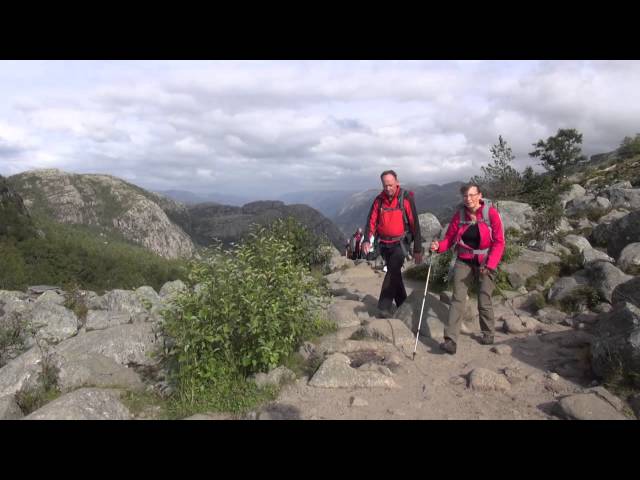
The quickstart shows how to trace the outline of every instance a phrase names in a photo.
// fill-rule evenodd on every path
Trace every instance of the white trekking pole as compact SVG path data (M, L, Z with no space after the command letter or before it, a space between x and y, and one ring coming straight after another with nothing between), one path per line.
M432 250L429 255L429 264L424 293L421 310L419 323L416 335L416 339L413 353L412 358L412 362L415 358L418 340L424 308L426 297L429 282L430 274L432 264L433 254Z

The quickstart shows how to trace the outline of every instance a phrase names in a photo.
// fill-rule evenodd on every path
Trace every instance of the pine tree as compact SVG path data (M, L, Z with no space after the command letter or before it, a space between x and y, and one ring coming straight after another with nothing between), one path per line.
M586 160L586 157L581 153L582 135L576 129L559 129L556 135L548 138L546 142L541 140L534 144L535 150L529 153L530 157L540 158L542 166L548 171L552 172L555 181L558 182L565 176L569 168Z

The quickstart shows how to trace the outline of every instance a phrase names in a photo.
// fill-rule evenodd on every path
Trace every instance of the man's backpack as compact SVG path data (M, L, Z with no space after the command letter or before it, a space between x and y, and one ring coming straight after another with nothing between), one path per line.
M380 200L377 221L378 223L383 211L393 211L399 209L401 210L404 224L404 234L396 239L401 241L400 243L406 258L409 254L409 248L413 240L413 235L411 231L407 214L404 207L404 200L410 196L412 199L415 193L401 189L398 199L398 205L394 208L384 208L382 200Z

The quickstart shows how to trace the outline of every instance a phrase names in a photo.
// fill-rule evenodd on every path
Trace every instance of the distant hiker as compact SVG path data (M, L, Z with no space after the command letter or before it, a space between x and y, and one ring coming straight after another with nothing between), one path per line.
M471 183L462 186L461 191L463 202L453 216L443 241L432 241L430 249L441 254L453 246L457 251L452 273L453 283L453 296L447 324L444 333L444 342L440 344L440 348L450 354L455 354L461 323L465 310L468 288L473 280L479 284L478 299L478 306L482 336L479 342L485 345L494 344L495 322L491 296L495 286L496 270L504 252L505 244L503 225L498 210L482 197L481 188L477 184Z
M363 233L362 228L358 227L351 239L351 243L352 259L355 260L361 258L361 242L363 238Z
M402 277L401 271L405 258L409 253L412 241L415 264L422 263L422 250L420 229L418 217L412 192L408 192L402 189L397 179L397 174L392 170L383 171L380 177L382 182L383 190L374 200L368 216L364 238L368 239L373 235L377 236L380 253L384 260L387 267L387 272L383 281L378 304L382 316L388 319L391 315L391 307L394 299L397 307L401 306L407 296ZM362 251L367 256L371 248L370 242L366 240L362 243Z
M352 252L351 239L347 239L345 246L345 254L346 258L351 259L352 257Z

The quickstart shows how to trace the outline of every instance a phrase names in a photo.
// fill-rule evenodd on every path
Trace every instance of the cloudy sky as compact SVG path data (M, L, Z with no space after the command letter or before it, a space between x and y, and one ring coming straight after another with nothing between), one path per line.
M246 196L255 199L275 198L284 193L308 190L360 190L379 187L378 173L387 168L396 169L402 182L426 184L468 179L490 160L489 149L501 134L513 149L518 169L535 162L527 156L535 142L555 134L559 128L576 128L584 135L583 152L588 155L610 151L619 145L623 137L640 132L640 61L0 61L0 174L6 176L36 168L56 168L75 173L109 173L151 190L180 189L202 194L212 191Z

